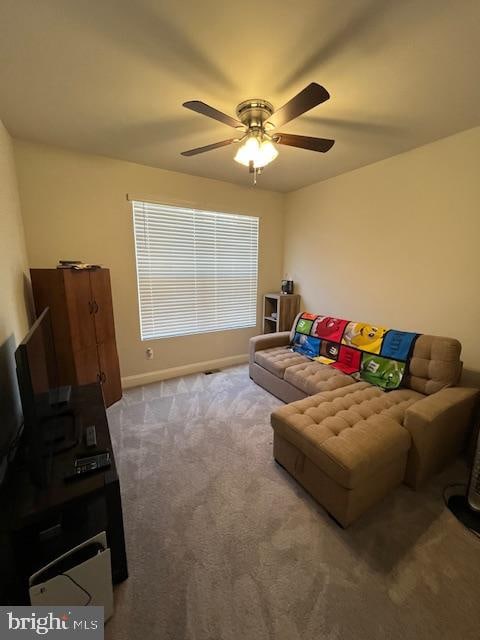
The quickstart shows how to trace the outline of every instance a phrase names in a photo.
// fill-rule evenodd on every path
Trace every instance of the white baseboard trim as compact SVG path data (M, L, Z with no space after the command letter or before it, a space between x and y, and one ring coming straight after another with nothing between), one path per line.
M126 389L143 385L167 379L179 377L213 369L219 369L248 362L249 354L241 354L237 355L208 361L199 362L181 366L124 377L122 377L122 388Z

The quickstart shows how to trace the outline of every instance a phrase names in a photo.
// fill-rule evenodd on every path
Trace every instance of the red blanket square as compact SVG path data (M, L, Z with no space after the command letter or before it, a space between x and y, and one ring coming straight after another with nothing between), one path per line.
M347 346L342 346L341 345L337 362L332 364L331 366L336 368L347 374L351 374L359 371L361 364L361 352L357 350Z
M311 334L321 338L327 339L334 342L341 342L344 331L349 321L330 317L320 317L314 323Z

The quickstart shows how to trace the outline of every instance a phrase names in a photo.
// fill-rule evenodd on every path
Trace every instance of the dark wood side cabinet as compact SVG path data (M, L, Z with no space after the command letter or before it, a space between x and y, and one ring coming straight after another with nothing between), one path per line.
M109 269L102 268L93 270L53 269L30 269L34 302L37 316L48 306L50 308L55 347L59 368L60 384L83 385L98 381L102 385L104 400L107 407L120 399L122 395L120 372L116 343Z

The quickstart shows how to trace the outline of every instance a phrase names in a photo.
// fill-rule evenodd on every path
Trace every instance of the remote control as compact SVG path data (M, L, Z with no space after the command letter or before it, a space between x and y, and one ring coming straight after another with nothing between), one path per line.
M111 466L111 459L110 452L106 451L98 454L86 457L78 458L75 460L73 473L65 477L66 481L84 477L85 476L107 468Z
M480 513L480 432L477 439L476 449L472 468L467 499L468 499L468 503L471 509Z
M86 446L88 447L92 447L96 446L97 442L96 435L96 429L95 425L91 425L86 427L85 434L85 438Z

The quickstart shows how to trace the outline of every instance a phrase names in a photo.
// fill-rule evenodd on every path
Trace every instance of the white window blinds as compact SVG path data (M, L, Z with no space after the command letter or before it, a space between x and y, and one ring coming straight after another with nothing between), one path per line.
M255 217L198 210L134 201L133 208L141 334L142 340L256 326L259 218Z

